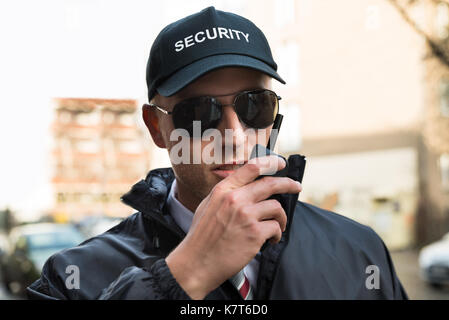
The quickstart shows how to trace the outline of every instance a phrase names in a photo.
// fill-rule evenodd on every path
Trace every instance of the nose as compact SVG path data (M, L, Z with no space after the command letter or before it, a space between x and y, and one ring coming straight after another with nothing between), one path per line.
M233 158L238 160L242 160L245 155L240 154L240 152L244 151L244 147L246 138L244 131L244 127L240 121L236 113L232 104L233 101L222 101L223 105L222 110L222 117L220 122L217 128L220 132L223 138L222 141L222 147L225 152L223 155L230 153L232 149Z

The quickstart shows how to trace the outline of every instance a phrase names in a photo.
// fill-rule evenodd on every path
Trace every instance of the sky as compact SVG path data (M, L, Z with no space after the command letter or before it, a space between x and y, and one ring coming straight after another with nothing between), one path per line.
M239 6L239 1L179 1L173 0L163 1L67 0L63 1L49 0L13 0L0 2L0 86L0 94L2 115L0 119L0 210L6 207L16 210L21 219L36 215L51 205L50 168L52 97L128 98L142 100L146 97L145 68L151 45L158 32L167 24L210 5L226 10Z

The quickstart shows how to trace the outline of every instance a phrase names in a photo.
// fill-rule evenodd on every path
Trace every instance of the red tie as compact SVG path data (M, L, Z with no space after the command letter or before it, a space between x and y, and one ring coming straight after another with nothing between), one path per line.
M244 300L252 300L253 296L252 289L250 283L248 279L245 275L242 269L241 271L234 276L230 279L231 283L235 286Z

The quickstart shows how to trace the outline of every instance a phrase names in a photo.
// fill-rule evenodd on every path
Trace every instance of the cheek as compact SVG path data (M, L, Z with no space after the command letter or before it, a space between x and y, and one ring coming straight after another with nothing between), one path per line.
M174 129L173 123L170 117L163 117L159 119L160 126L160 130L164 141L166 145L167 146L171 146L175 143L177 143L175 141L171 142L170 140L170 136Z

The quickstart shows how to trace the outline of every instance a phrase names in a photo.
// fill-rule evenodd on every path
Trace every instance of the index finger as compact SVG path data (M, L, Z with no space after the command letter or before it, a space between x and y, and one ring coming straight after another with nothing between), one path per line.
M255 180L260 175L269 173L273 173L273 170L278 171L282 169L286 166L286 162L281 158L277 156L271 155L262 157L254 158L244 165L236 170L233 174L224 179L220 184L226 189L233 189L241 187L246 185Z

